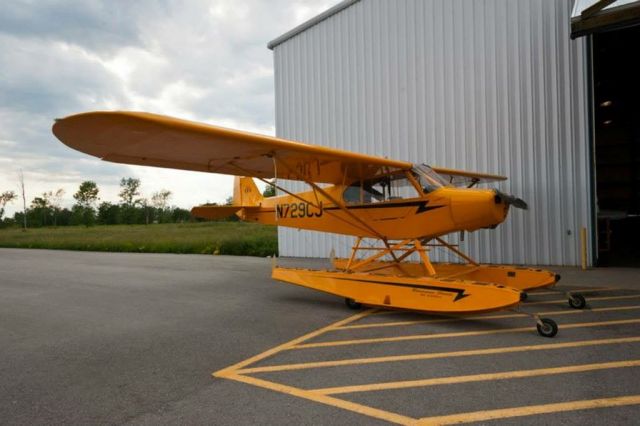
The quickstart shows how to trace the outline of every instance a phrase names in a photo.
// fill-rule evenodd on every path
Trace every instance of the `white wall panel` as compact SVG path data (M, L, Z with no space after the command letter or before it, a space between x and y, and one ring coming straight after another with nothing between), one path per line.
M274 47L276 90L276 132L279 137L427 164L508 175L509 181L497 185L500 190L521 196L530 204L530 211L513 210L505 223L493 231L480 231L467 235L462 247L482 262L571 265L580 264L580 228L584 226L591 232L588 158L586 50L583 39L571 41L569 36L571 0L361 0ZM333 247L341 255L347 255L352 238L279 228L280 254L286 256L325 257ZM300 191L304 186L295 183L291 187Z

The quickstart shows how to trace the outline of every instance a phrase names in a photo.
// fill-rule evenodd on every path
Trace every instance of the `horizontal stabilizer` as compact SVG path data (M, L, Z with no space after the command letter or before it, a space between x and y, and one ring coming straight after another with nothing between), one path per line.
M225 218L230 216L242 209L242 206L197 206L192 208L191 212L192 216L199 218L212 220Z

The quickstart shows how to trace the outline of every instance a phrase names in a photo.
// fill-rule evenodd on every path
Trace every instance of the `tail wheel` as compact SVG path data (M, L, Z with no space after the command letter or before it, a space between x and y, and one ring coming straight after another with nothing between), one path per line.
M520 300L522 301L526 301L528 298L528 293L524 291L523 290L520 294Z
M345 301L346 306L350 309L357 310L362 308L362 304L358 302L357 303L354 299L348 298L346 298Z
M558 327L555 321L551 319L547 318L541 318L537 324L537 329L538 333L542 336L551 338L555 336L558 331Z
M584 309L586 305L586 299L580 294L571 294L568 299L569 306L575 309Z

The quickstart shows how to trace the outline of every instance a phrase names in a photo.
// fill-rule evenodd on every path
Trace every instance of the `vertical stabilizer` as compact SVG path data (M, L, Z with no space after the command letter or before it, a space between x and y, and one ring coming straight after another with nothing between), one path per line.
M263 197L254 181L252 177L240 177L236 176L234 181L233 202L233 206L241 206L245 207L254 206L258 206L262 203Z

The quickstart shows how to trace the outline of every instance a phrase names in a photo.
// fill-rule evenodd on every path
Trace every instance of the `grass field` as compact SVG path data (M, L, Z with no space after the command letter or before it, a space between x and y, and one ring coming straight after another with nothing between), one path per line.
M122 252L186 253L261 256L277 255L277 228L273 226L238 222L204 222L202 223L96 226L87 228L83 226L29 229L25 232L17 228L0 229L0 247L53 249Z

